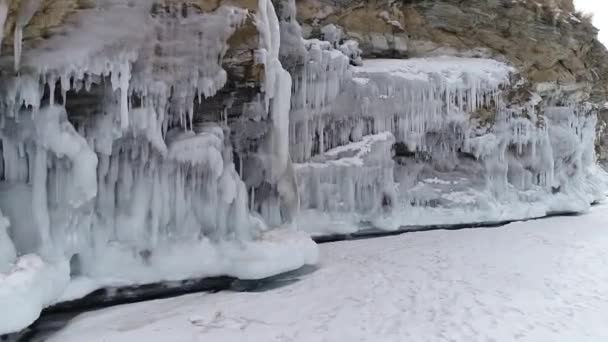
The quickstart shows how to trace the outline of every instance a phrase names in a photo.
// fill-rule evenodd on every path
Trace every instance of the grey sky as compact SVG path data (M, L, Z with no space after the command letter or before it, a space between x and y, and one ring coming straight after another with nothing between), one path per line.
M600 30L599 35L600 40L606 45L608 46L608 1L604 0L575 0L575 6L580 10L587 13L592 13L594 16L594 25Z

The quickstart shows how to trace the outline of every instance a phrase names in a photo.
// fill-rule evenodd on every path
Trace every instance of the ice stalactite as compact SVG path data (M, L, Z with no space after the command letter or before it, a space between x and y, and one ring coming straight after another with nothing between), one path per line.
M29 22L33 17L35 13L38 9L42 2L42 0L24 0L21 1L17 16L15 25L14 40L14 67L16 71L19 70L21 61L22 54L23 34L23 29Z
M34 320L42 307L103 286L136 284L225 274L245 278L261 278L316 262L316 247L306 234L279 228L288 225L320 233L358 230L364 225L393 230L403 225L438 224L535 217L562 210L585 211L591 201L602 196L601 176L594 164L595 108L551 103L531 93L528 103L506 103L516 70L505 63L487 59L441 57L400 60L361 61L359 47L336 27L325 27L322 33L329 41L305 40L295 19L295 1L278 1L278 17L271 0L260 0L255 10L222 6L207 14L195 5L117 0L97 0L94 8L79 10L61 30L14 58L20 73L0 78L0 147L0 208L10 223L0 219L0 333L17 329ZM238 54L256 60L244 68L253 80L244 87L223 68L231 39L241 27L254 22L259 39ZM38 1L22 1L17 25L25 26L37 9ZM9 318L8 308L26 303L27 317Z
M0 0L0 53L2 50L2 44L4 37L4 27L7 19L8 13L8 0Z
M309 40L305 42L306 50L303 65L295 71L292 101L290 132L290 146L292 158L296 162L301 162L316 154L331 148L324 145L323 132L321 126L325 116L330 113L332 104L341 91L344 82L349 79L350 74L348 58L337 50L333 49L329 43L316 40ZM310 136L320 136L316 141L318 145L314 146L314 139L309 139Z
M270 115L272 123L272 129L263 154L267 161L267 169L269 173L269 183L277 189L279 198L270 197L261 203L261 212L265 219L272 225L279 225L283 222L292 220L298 209L298 190L291 164L291 160L289 152L289 127L292 81L291 76L283 67L279 59L281 38L279 19L270 0L259 1L259 16L257 26L261 35L261 44L258 53L258 60L264 65L265 75L263 83L264 98L266 110Z
M327 45L324 55L329 55L327 62L316 64L311 62L306 68L301 83L296 83L295 99L292 124L292 153L296 161L301 162L330 149L358 140L361 136L386 131L392 132L398 140L406 143L412 151L423 145L426 132L440 130L454 122L465 120L465 115L495 100L494 96L501 84L507 81L510 68L493 61L441 58L430 60L369 60L366 65L348 70L348 59L338 51L332 50ZM476 73L473 68L481 68Z
M532 94L528 104L507 104L504 95L516 70L509 66L493 60L440 57L424 59L365 61L361 67L351 68L352 75L343 80L336 96L324 106L322 111L303 110L304 115L291 115L292 154L297 157L298 180L310 191L300 192L304 217L318 216L320 224L311 229L316 233L331 231L352 231L361 222L369 222L377 228L394 229L403 225L438 224L534 217L557 211L586 211L592 202L603 196L605 178L595 169L594 144L595 111L591 106L575 106L553 107L545 104L539 113L539 96ZM392 172L368 173L367 169L377 167L377 161L364 161L356 171L346 172L342 165L348 164L349 155L329 161L328 157L335 149L352 148L385 132L392 133L396 143L389 149L384 149L380 158ZM357 195L376 188L375 193L361 197ZM354 179L353 183L344 183L345 174Z
M97 156L89 147L84 138L80 136L68 121L64 107L45 107L35 113L22 114L19 122L7 118L2 135L4 165L12 165L9 169L5 169L4 178L7 183L3 185L4 196L14 195L14 198L6 198L0 201L4 211L11 217L11 223L15 229L12 234L16 240L19 252L36 252L46 257L54 257L55 252L53 238L58 238L51 233L51 218L48 204L49 200L48 189L60 188L66 196L62 198L71 208L76 209L91 201L97 194L96 170L97 166ZM68 166L63 183L55 183L49 176L48 166L54 158L64 159ZM31 217L23 211L22 205L27 205L31 207ZM35 121L31 118L35 114Z
M274 159L271 170L275 182L283 173L287 167L288 157L288 133L291 83L291 77L288 72L284 70L279 59L280 37L279 22L273 7L272 2L268 0L259 1L260 22L258 26L260 29L262 37L262 44L260 51L265 69L264 86L263 84L266 106L266 110L270 112L273 124L271 149L270 153ZM272 107L269 106L272 100Z
M364 221L367 214L374 213L384 210L390 210L395 197L395 184L393 180L394 163L391 152L395 140L391 132L384 132L363 137L361 141L355 142L335 148L315 157L308 163L296 164L296 171L301 186L302 222L316 222L315 229L323 230L328 227L319 227L325 223L330 224L344 224L340 229L356 230L356 225L351 224L353 219Z
M87 143L84 137L81 136L67 119L67 115L64 108L59 106L49 106L40 110L33 121L36 136L31 138L45 151L37 151L36 154L42 154L42 159L46 159L45 155L46 151L52 152L58 158L65 158L70 162L72 167L70 176L71 180L69 195L67 199L68 203L75 208L83 205L94 198L97 194L97 181L95 175L97 168L98 160L96 155ZM44 163L41 171L34 170L34 172L46 172L46 163Z

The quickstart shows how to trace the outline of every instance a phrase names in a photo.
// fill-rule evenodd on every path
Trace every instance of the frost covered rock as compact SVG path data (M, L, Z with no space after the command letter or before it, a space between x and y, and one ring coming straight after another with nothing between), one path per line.
M323 227L332 227L330 231L352 230L359 222L369 222L377 228L393 229L409 225L492 221L504 219L542 216L552 212L573 211L586 211L591 203L604 197L605 175L596 172L594 145L597 109L589 105L551 106L539 96L529 92L524 102L513 102L514 93L521 92L522 82L516 82L516 70L503 63L487 59L437 57L422 59L394 60L366 60L361 67L350 68L351 75L343 80L337 96L322 113L307 111L308 116L293 116L294 147L305 146L292 152L292 156L299 156L297 170L308 170L310 164L333 149L341 149L384 132L391 132L397 142L390 148L376 151L377 157L395 164L386 164L391 171L366 177L344 173L343 168L326 161L323 172L329 176L301 172L303 215L312 217L311 211L317 211L317 216L332 222L310 228L313 233L327 233ZM361 166L354 169L365 174L368 167L374 167L374 162L361 162ZM368 195L365 191L375 191L381 195ZM492 112L492 118L484 117L486 112Z

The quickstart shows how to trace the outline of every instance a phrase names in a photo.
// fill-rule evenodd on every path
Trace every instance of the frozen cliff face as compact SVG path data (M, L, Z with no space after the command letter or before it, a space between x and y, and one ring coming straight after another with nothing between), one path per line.
M264 277L316 262L317 252L307 233L334 233L369 228L394 229L408 225L458 223L535 217L558 211L584 211L605 192L604 174L596 167L595 148L598 106L587 102L595 86L583 82L591 71L572 67L580 81L562 83L540 77L513 54L497 55L467 44L442 50L446 41L432 41L436 49L405 38L406 27L426 15L432 24L459 8L453 1L411 2L410 12L396 7L370 11L376 20L332 22L334 8L304 13L304 28L297 20L296 1L176 1L136 2L123 0L69 1L63 7L50 0L25 0L7 3L0 0L0 19L4 37L0 67L0 333L17 330L30 323L44 306L82 295L95 288L225 274L245 278ZM362 60L362 56L409 57L409 51L419 51L420 58ZM394 33L390 44L376 33L388 25ZM526 3L514 2L508 11L530 11ZM357 37L357 30L368 24L369 32ZM331 2L339 11L350 2ZM542 37L554 37L553 32L539 30ZM18 315L4 308L23 307ZM304 7L324 2L297 2ZM455 16L456 23L472 17ZM542 64L542 71L552 70L551 65ZM410 19L396 20L399 13Z
M320 219L319 225L303 227L315 233L354 231L362 221L377 228L393 229L408 225L445 224L534 217L562 211L585 211L591 202L603 198L604 174L596 169L594 146L597 109L590 105L551 105L536 94L528 92L527 101L507 104L507 98L525 83L511 84L517 77L515 69L503 63L487 59L436 57L423 59L391 60L365 60L362 67L352 67L340 81L338 94L319 110L292 111L292 155L297 162L303 216L308 223L313 216ZM360 144L378 146L378 136L383 143L374 150L372 160L359 157L357 165L352 162L353 155L337 153L345 149L361 150ZM334 88L331 81L321 87ZM294 97L301 96L295 87Z
M604 173L596 168L594 148L604 152L604 135L596 136L593 129L605 127L603 116L596 120L605 98L606 49L597 41L593 27L576 16L571 1L530 1L491 3L484 1L457 2L453 0L396 2L327 1L297 2L297 14L304 36L313 41L318 38L328 40L328 50L352 40L358 41L362 56L369 58L358 68L350 68L335 82L326 83L330 90L338 83L338 95L319 106L313 101L306 102L311 109L292 109L292 158L304 166L331 149L356 142L384 131L392 132L396 141L391 153L384 156L385 160L394 159L395 165L393 178L384 178L379 190L394 185L395 191L381 191L393 197L370 197L377 209L354 213L335 204L332 210L318 210L319 192L333 203L351 203L355 197L340 191L301 191L303 215L321 211L327 223L307 229L318 232L360 229L353 223L366 222L365 226L395 228L403 225L436 224L532 217L552 212L585 210L589 203L603 196ZM317 179L314 189L331 189L335 184ZM293 106L303 93L295 88ZM380 57L405 58L409 60L376 60ZM322 82L327 73L321 72L315 77ZM303 176L307 185L314 178L307 174ZM301 70L313 70L313 64L303 66ZM340 66L336 61L327 70Z
M261 278L316 262L316 247L307 235L280 227L290 222L297 210L297 189L288 144L291 77L279 60L280 38L278 18L270 1L259 1L255 8L220 6L206 13L198 6L175 3L136 3L108 0L78 11L48 39L23 43L23 29L47 1L22 1L16 12L13 54L1 58L0 101L0 210L0 308L0 334L20 329L34 320L42 308L63 299L76 297L101 286L115 286L227 274L242 278ZM235 78L228 80L229 73L242 80L254 79L248 95L237 110L252 113L265 129L250 154L259 160L262 178L272 193L255 200L253 188L243 183L243 148L236 129L244 118L228 118L237 95L225 95L221 110L215 111L219 90L230 87L240 94L248 91L235 89ZM239 41L238 31L254 37L255 51L229 52L229 42ZM244 60L261 75L256 79L235 65ZM17 315L7 309L24 307ZM231 63L229 69L222 66L227 58Z
M297 2L298 21L306 38L322 38L325 27L334 26L343 32L342 40L353 39L358 41L365 58L402 58L442 56L476 57L491 58L506 62L516 67L542 97L553 96L567 102L579 102L588 101L602 105L607 97L608 64L604 63L608 55L608 51L597 39L597 30L576 12L572 0L502 1L471 0L466 2L455 0L417 0L401 2L387 0L373 1L340 1L321 0ZM604 147L606 139L602 135L596 144L603 160L607 154ZM606 120L600 116L600 125L605 125Z

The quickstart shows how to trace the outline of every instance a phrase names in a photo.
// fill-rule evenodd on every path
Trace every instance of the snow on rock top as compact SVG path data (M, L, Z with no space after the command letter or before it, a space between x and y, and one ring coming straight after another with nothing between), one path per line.
M410 80L417 80L429 82L441 82L448 86L462 88L468 88L475 82L481 83L479 87L495 88L509 83L509 75L517 70L497 60L476 58L438 57L432 58L417 58L400 60L392 59L382 59L364 60L363 65L353 68L356 74L380 74L404 78Z

